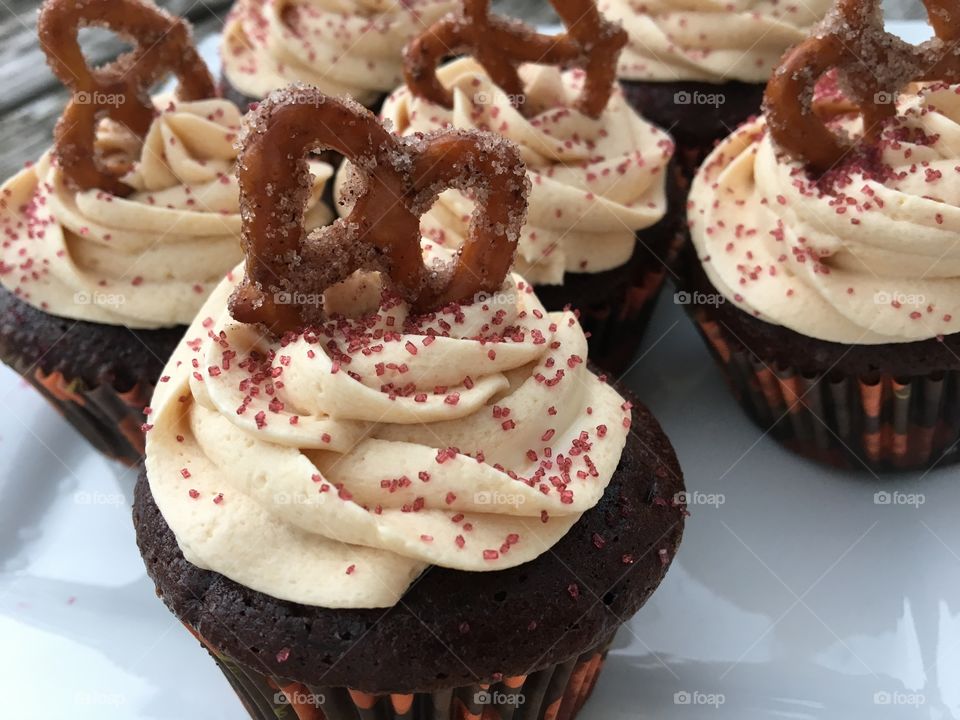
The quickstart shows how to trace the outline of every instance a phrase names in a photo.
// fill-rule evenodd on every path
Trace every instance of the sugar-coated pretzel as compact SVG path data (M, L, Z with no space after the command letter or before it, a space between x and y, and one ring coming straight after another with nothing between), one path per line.
M126 163L97 158L95 151L95 133L98 120L106 116L121 124L140 138L146 134L156 113L149 94L151 87L171 73L178 78L178 97L184 101L215 97L216 89L213 79L193 43L191 31L186 22L143 0L45 0L38 19L38 35L54 74L74 93L55 130L55 153L66 179L81 190L98 188L123 197L132 191L119 178L130 169ZM103 26L135 43L134 49L103 67L91 68L87 63L78 41L78 30L86 26Z
M610 22L598 11L595 0L550 0L567 28L566 33L554 36L540 34L532 27L520 21L490 14L490 0L464 0L462 14L451 14L438 21L405 48L404 75L411 91L441 106L453 108L452 94L437 80L436 69L442 60L451 55L468 52L483 66L495 84L507 94L515 107L522 107L523 85L516 68L522 63L533 63L582 67L586 72L585 84L577 106L583 113L595 118L601 114L608 101L616 80L617 59L629 36L619 24Z
M295 86L271 94L250 116L237 164L243 222L241 240L246 256L245 277L230 300L231 313L240 322L261 323L277 334L304 328L320 319L318 298L330 287L360 269L380 270L391 279L396 290L422 312L499 289L509 269L525 215L529 182L518 149L507 141L485 133L449 129L403 139L390 133L371 112L351 100L328 97L316 88ZM310 152L330 148L350 159L364 181L349 216L308 234L304 227L304 207L312 185L307 160ZM447 187L474 192L476 207L467 240L450 267L426 267L421 253L419 217Z
M846 95L863 118L863 134L868 140L876 138L885 120L896 113L894 101L898 92L910 82L940 80L952 83L960 82L960 59L955 46L960 37L960 0L923 0L936 36L932 40L914 46L885 31L880 0L838 0L816 33L786 53L767 86L764 105L769 131L777 145L818 172L826 171L842 158L849 148L827 125L814 106L813 96L815 84L828 71L836 69Z

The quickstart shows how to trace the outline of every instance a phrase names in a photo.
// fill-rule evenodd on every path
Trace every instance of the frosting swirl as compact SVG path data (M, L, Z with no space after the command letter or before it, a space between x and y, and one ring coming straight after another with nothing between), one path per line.
M801 163L778 155L762 118L742 126L714 150L700 170L691 188L689 214L692 238L709 279L725 298L746 312L813 338L849 344L876 344L918 341L960 331L960 199L957 152L960 129L960 86L915 87L898 98L897 116L883 129L880 142L854 153L819 179L811 178ZM861 119L841 121L848 134L858 136L863 125Z
M630 36L630 42L619 60L619 76L629 80L726 82L733 80L751 83L764 83L786 50L807 37L814 25L822 19L831 5L830 0L799 2L775 0L736 0L732 2L709 0L600 0L599 9L608 17L621 21Z
M230 84L248 96L260 98L293 82L301 82L314 86L331 95L348 95L368 106L402 80L402 51L407 42L458 5L454 0L245 0L237 0L224 28L221 50L224 73Z
M645 121L629 107L617 89L600 118L595 120L572 108L582 86L582 71L561 72L555 67L530 65L519 68L526 88L525 103L531 115L525 118L474 60L466 57L438 69L439 81L453 91L454 107L450 111L413 95L404 85L386 100L382 113L400 135L431 131L447 125L495 132L518 144L532 184L527 221L520 236L515 269L533 284L562 284L565 272L594 273L616 268L631 259L636 243L635 232L657 223L666 213L666 167L672 156L674 144L667 134ZM421 222L425 235L442 246L459 247L463 242L471 209L470 201L456 190L444 192Z
M188 561L277 598L321 607L388 607L396 603L419 573L432 564L469 571L494 571L530 561L549 549L601 497L619 463L631 417L630 404L586 368L586 336L572 313L547 313L521 277L510 275L498 294L424 316L411 316L405 303L381 295L377 274L358 275L326 292L325 309L364 308L349 318L335 313L323 327L279 340L264 339L254 327L235 322L226 309L227 298L242 273L239 269L213 293L169 363L154 395L146 443L148 476L152 494Z
M136 191L124 199L98 190L78 192L68 185L50 153L6 182L0 190L0 226L4 236L0 252L0 283L20 298L51 314L82 320L147 329L189 323L211 290L241 258L239 192L233 170L237 152L234 145L240 125L240 114L234 104L218 99L181 103L157 99L159 113L142 142L116 124L105 120L98 129L97 146L103 154L135 159L132 170L122 179ZM330 210L318 201L324 184L333 172L328 165L316 163L311 222L315 225L329 221Z

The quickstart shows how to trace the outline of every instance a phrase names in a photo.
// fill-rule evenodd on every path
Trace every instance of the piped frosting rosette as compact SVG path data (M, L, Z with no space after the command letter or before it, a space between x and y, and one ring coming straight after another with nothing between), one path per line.
M957 182L957 149L960 145L960 97L957 86L915 87L897 99L897 117L890 121L873 149L854 152L820 178L813 178L800 162L778 154L762 118L744 125L717 147L700 170L690 193L691 236L709 279L725 298L743 311L813 338L849 344L901 343L960 332L960 186ZM842 122L850 136L860 136L862 120Z
M620 77L633 80L662 81L701 81L719 83L735 80L751 83L765 83L771 72L787 49L805 39L816 23L823 18L831 4L829 0L806 0L799 2L772 0L739 0L732 2L713 0L600 0L599 9L611 19L620 21L630 36L630 42L621 55L618 70Z
M380 95L394 88L402 78L402 50L406 43L436 20L458 7L454 0L263 0L239 0L233 7L224 29L221 54L226 78L236 89L252 97L265 97L273 90L299 81L317 87L330 95L347 95L369 105Z
M332 320L319 328L273 340L231 318L226 301L241 273L238 269L210 297L167 367L153 400L147 443L147 469L152 494L189 562L279 599L332 608L393 606L427 565L470 571L495 571L528 562L550 549L601 497L619 462L631 419L630 404L586 367L587 339L572 312L547 313L524 280L511 274L498 293L423 316L412 316L405 302L381 296L377 274L359 275L325 293ZM348 317L336 314L336 307L365 309Z
M157 99L158 114L143 142L107 119L98 127L97 144L102 156L134 159L133 168L122 180L136 191L124 198L97 189L78 192L68 184L50 153L6 182L0 191L0 227L3 233L0 279L6 288L36 307L63 317L140 328L152 328L189 323L212 289L241 257L239 242L241 219L234 167L240 114L233 104L220 99L186 102ZM315 226L329 221L330 211L318 200L333 169L323 163L313 163L314 187L308 222Z
M594 120L573 108L582 86L582 71L561 72L555 67L530 65L519 68L526 88L524 103L526 115L514 108L509 97L493 84L485 70L470 57L440 67L437 75L443 85L453 90L454 105L451 111L414 95L404 85L386 100L382 113L402 136L448 126L494 132L518 144L532 183L527 222L520 237L515 268L533 284L561 284L566 272L595 273L618 267L630 260L636 245L636 231L655 225L666 213L666 169L675 147L669 136L637 115L616 89L602 115ZM423 234L444 247L455 248L462 244L473 203L459 191L446 191L422 220Z

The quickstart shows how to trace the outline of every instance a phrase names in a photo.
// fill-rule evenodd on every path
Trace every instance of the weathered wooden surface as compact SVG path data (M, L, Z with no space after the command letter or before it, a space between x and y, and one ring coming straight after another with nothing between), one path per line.
M26 162L35 159L49 146L53 127L67 99L67 94L48 68L37 39L35 29L38 0L0 0L0 65L3 91L0 95L0 182L14 173ZM220 31L231 0L159 0L159 4L192 20L197 40ZM533 22L550 22L555 17L546 0L501 0L494 3L498 11L523 17ZM92 32L82 41L89 58L95 64L116 55L121 45L107 33Z

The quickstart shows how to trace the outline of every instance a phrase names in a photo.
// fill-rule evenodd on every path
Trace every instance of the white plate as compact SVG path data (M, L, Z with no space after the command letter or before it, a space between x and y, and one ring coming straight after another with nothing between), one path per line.
M667 578L645 608L620 631L595 695L583 713L588 718L728 719L811 718L833 720L868 718L960 718L960 529L954 515L960 504L960 471L952 468L889 480L831 472L793 456L759 433L736 407L690 323L665 294L629 382L660 419L676 447L695 500L682 549ZM134 474L94 455L77 434L9 370L0 371L0 547L0 717L39 720L180 720L197 717L234 720L245 713L216 667L155 596L135 546L129 507ZM877 504L877 491L919 494L914 504ZM923 27L909 23L905 35L918 37Z

